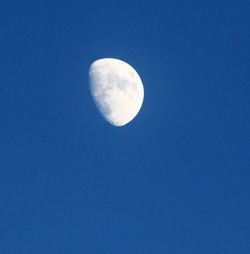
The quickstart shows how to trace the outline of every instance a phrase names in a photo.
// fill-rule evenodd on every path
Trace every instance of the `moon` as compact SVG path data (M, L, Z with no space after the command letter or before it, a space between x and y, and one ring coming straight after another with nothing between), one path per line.
M91 94L97 108L106 121L115 126L123 126L130 122L138 113L142 105L144 97L144 90L142 81L136 71L127 63L121 60L112 58L105 58L94 61L89 68L89 81Z

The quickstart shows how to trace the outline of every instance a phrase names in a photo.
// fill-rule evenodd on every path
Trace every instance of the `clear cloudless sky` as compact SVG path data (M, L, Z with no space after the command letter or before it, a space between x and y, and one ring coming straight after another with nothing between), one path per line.
M223 254L250 254L250 92L249 57L250 53L249 26L249 1L214 0L168 1L163 0L149 1L91 1L77 0L47 1L43 0L31 1L1 0L0 8L0 254L7 254L172 254ZM88 68L93 61L105 57L112 57L126 61L134 67L141 77L145 87L145 98L141 111L131 123L121 128L113 127L103 120L95 107L89 92L88 79Z

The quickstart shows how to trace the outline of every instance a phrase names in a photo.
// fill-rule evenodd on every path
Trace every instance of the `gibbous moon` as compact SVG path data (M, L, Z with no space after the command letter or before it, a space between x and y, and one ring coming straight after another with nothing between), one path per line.
M102 116L111 124L115 126L122 126L130 122L138 113L142 105L144 96L144 91L142 82L136 71L127 63L118 59L108 58L100 59L93 62L90 67L89 72L90 90L95 103Z

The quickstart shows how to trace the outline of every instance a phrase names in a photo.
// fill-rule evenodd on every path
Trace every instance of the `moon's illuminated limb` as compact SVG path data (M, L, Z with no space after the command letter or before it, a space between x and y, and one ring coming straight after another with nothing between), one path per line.
M103 117L110 123L116 126L123 126L132 120L138 113L142 105L144 96L144 91L142 81L137 73L130 65L123 61L111 58L103 58L105 59L100 59L92 63L89 70L90 90L96 105Z

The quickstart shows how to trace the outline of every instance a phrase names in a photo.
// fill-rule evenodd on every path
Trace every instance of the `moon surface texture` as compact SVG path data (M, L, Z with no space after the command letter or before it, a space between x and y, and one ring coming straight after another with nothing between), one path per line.
M111 124L115 126L122 126L130 122L138 113L142 105L144 96L144 91L142 82L136 71L126 62L112 58L105 58L94 61L91 65L89 71L90 90L95 103L102 116Z

